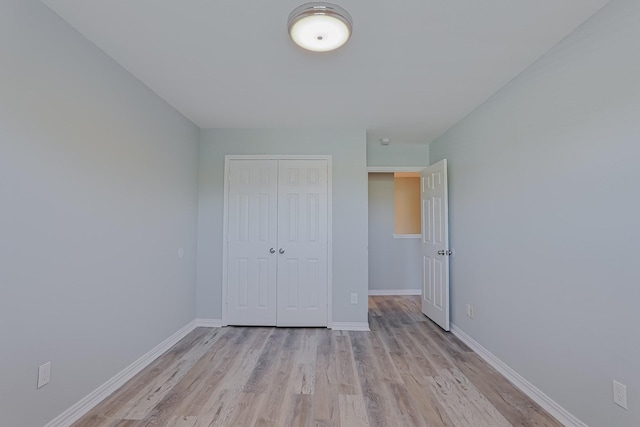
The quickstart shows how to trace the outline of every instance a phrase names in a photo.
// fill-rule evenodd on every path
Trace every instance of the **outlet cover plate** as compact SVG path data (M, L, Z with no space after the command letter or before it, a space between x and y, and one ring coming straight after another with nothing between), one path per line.
M473 306L469 304L466 305L467 316L472 319L474 315Z
M627 390L625 385L617 381L613 380L613 397L614 403L623 408L628 410L627 399Z
M40 388L49 383L50 380L51 362L48 362L38 367L38 373L37 388Z

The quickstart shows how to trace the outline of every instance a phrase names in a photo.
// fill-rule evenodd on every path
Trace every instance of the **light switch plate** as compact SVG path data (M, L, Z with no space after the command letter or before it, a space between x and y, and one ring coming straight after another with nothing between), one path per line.
M50 379L51 366L51 362L48 362L38 367L38 375L37 388L40 388L49 383Z

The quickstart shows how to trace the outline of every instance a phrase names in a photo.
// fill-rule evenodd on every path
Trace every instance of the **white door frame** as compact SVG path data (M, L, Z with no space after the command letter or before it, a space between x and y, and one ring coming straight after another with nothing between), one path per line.
M427 165L424 166L408 167L399 167L401 166L393 167L395 166L387 167L383 167L375 166L367 167L367 173L383 173L406 172L420 172L429 166Z
M397 172L410 172L421 173L428 165L423 166L410 166L406 167L400 166L373 166L367 167L367 174L376 173L388 173L393 174ZM393 237L399 239L412 238L422 238L422 234L410 235L399 235L394 232ZM383 295L408 295L399 291L391 293L386 291ZM368 285L368 296L379 295L375 290L369 289L369 282ZM420 203L421 212L420 215L422 219L422 203ZM424 286L420 282L420 290ZM415 292L409 294L414 296ZM421 291L419 295L423 294ZM368 208L369 210L369 203Z
M328 230L327 243L327 328L332 328L332 159L333 155L225 155L224 175L223 220L223 248L222 271L222 326L228 326L228 292L227 273L228 229L229 220L228 215L229 179L229 163L233 160L326 160L328 168L328 185L327 204L328 202L327 223Z

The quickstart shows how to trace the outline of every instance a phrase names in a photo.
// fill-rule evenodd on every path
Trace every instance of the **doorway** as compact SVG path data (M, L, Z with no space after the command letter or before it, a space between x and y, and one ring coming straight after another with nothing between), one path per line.
M420 184L419 188L421 227L421 234L412 236L417 238L418 245L405 252L397 249L398 244L393 241L401 236L394 233L394 240L390 239L391 225L381 226L380 213L386 211L386 217L396 216L390 202L392 197L387 196L388 203L380 202L378 192L386 180L386 193L390 195L392 172L399 172L393 168L369 168L369 295L422 295L422 310L424 314L445 330L449 331L450 323L449 257L454 252L449 249L448 235L447 161L445 159L425 168L414 170L405 170L400 172L420 172ZM408 282L403 282L402 277L406 271L418 272L420 279L410 278ZM411 286L419 285L418 289L407 289L407 283ZM393 221L388 220L387 224L395 223L395 217ZM380 235L384 240L381 244Z
M421 295L422 265L420 253L421 232L420 228L420 208L419 171L424 168L369 168L369 295ZM407 210L396 211L396 202L401 203L403 197L414 197L413 204L417 210L418 230L410 222L402 221L404 225L396 223L407 213ZM412 186L397 185L414 178L417 186L412 193ZM401 194L399 199L397 194L408 189L411 194Z

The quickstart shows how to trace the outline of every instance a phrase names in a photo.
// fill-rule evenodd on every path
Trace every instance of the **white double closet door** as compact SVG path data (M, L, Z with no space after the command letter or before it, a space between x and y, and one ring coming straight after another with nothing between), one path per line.
M291 326L327 326L328 256L328 160L316 160L243 160L231 159L228 166L227 229L227 323L232 325Z

